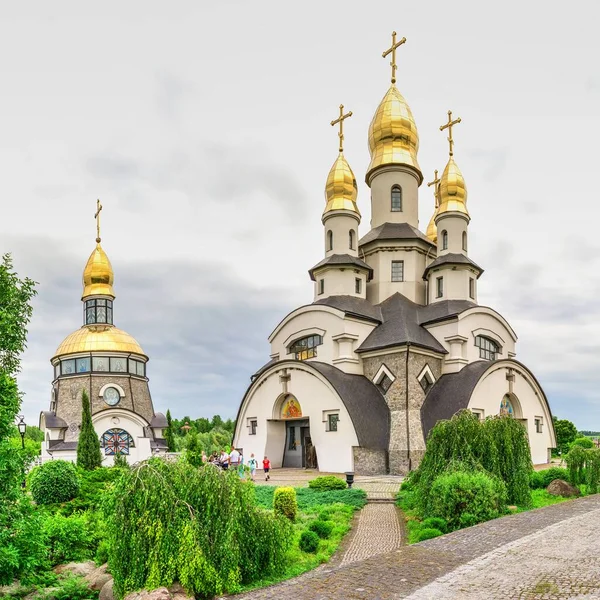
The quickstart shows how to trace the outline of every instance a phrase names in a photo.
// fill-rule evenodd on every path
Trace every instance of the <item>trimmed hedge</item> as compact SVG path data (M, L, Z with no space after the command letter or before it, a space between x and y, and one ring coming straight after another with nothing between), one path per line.
M69 501L76 497L80 488L80 483L76 467L72 463L62 460L54 460L43 464L35 468L30 475L29 480L29 485L32 496L35 502L40 505L60 503Z
M345 481L333 475L326 476L321 476L314 479L308 482L309 488L319 491L327 491L342 490L347 489L347 485Z
M308 553L314 553L317 551L319 543L319 536L315 532L308 530L304 530L300 536L299 545L301 551Z
M328 539L332 532L334 527L334 523L330 521L322 520L319 519L309 524L309 529L314 532L322 539Z
M417 535L416 541L418 542L423 541L437 537L444 534L441 530L434 528L423 528L418 531L416 535Z
M296 490L292 487L281 487L275 489L273 500L273 507L275 514L283 515L291 521L295 521L297 516L298 506L296 496Z

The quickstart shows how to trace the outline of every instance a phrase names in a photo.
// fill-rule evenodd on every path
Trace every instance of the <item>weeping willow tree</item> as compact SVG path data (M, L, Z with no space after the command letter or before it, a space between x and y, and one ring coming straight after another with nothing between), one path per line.
M459 412L450 419L438 422L429 434L425 454L420 466L411 476L411 482L416 486L418 502L422 509L428 505L430 491L434 481L441 474L456 471L478 471L485 472L506 484L508 502L522 506L528 506L532 503L529 485L529 475L532 469L531 455L526 429L520 422L509 416L498 416L481 421L471 411L465 410Z

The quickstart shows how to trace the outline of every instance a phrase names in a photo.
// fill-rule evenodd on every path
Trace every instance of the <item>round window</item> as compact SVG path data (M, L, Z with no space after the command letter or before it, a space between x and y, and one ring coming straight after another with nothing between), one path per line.
M103 396L104 402L110 406L114 406L118 404L121 398L119 391L113 387L107 387L104 391Z

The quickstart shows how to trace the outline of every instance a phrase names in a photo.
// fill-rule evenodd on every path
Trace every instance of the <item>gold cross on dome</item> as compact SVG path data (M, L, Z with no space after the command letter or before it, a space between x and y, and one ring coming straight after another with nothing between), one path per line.
M340 104L339 111L340 109L340 114L338 118L330 123L332 127L333 126L339 123L339 130L338 134L339 140L339 153L343 152L343 142L344 138L343 131L343 121L347 118L351 117L353 113L350 111L344 115L343 109L344 111L344 106Z
M96 242L99 243L101 242L100 233L100 213L103 207L102 206L99 199L97 201L97 210L94 216L97 222L97 235Z
M435 185L434 189L435 207L438 208L439 200L439 184L441 181L438 176L438 170L434 170L434 180L426 184L429 187L433 185Z
M397 33L394 31L392 34L392 44L390 48L383 52L382 57L384 58L391 53L392 55L390 65L392 68L392 74L391 81L393 85L396 81L396 71L397 67L396 62L396 49L407 41L404 36L399 42L396 42L396 37Z
M449 130L448 143L449 141L449 156L452 157L453 155L453 146L454 142L452 136L452 126L461 122L461 117L458 118L453 121L452 118L452 113L449 109L448 114L448 122L444 125L440 126L440 131L447 129Z

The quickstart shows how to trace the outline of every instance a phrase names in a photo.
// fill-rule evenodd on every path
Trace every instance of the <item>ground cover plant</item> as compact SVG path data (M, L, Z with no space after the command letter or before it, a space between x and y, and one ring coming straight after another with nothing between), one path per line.
M312 510L316 507L338 503L348 506L354 509L361 509L366 503L366 492L359 489L349 489L329 491L320 491L304 487L295 488L298 509L302 511ZM273 497L276 486L256 486L255 494L257 503L266 508L271 508L273 505Z

